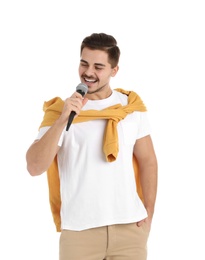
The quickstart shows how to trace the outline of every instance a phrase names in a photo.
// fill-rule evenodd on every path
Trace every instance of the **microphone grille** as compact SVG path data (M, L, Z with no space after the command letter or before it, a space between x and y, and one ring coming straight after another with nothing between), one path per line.
M85 93L86 94L88 90L88 88L86 84L82 83L81 83L76 87L76 91L80 91L79 90Z

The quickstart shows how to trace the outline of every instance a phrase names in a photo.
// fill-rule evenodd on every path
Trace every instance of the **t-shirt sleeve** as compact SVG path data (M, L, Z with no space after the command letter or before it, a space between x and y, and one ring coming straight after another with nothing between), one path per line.
M138 130L137 139L139 139L148 135L151 133L151 128L148 116L148 112L140 112L139 115L139 125Z

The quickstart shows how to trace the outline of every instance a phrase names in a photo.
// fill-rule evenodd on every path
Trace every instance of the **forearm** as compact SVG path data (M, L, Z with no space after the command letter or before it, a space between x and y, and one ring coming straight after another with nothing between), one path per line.
M155 204L157 192L157 163L155 160L154 162L145 166L141 167L140 172L140 178L143 196L144 200L144 204L146 209L148 213L148 216L152 218L154 211Z
M59 120L58 119L42 137L41 139L33 143L28 150L26 154L27 168L28 172L33 176L39 175L46 171L49 167L58 151L59 147L58 145L59 139L63 130L65 126L59 122Z

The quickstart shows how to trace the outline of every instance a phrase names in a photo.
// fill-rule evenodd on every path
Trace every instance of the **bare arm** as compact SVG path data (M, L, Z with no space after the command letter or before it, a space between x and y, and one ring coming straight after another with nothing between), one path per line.
M148 217L146 221L147 221L151 224L152 217L153 217L156 198L157 190L157 173L158 169L157 160L154 149L151 137L150 138L150 135L147 136L137 140L135 145L134 148L134 155L136 156L139 166L141 183L145 207L148 213ZM138 225L141 225L141 222L139 222Z
M82 98L81 94L75 92L71 97L66 99L63 110L61 115L43 136L40 140L36 140L29 148L26 153L27 169L29 173L33 176L40 175L48 169L52 162L60 147L57 145L63 130L67 124L67 121L71 111L75 111L77 116L80 112L80 111L83 106L88 100Z

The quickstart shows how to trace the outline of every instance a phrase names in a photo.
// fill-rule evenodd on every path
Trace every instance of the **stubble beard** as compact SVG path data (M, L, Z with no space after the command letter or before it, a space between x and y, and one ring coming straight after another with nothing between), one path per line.
M90 91L88 90L87 94L93 94L101 91L107 84L104 85L93 91Z

